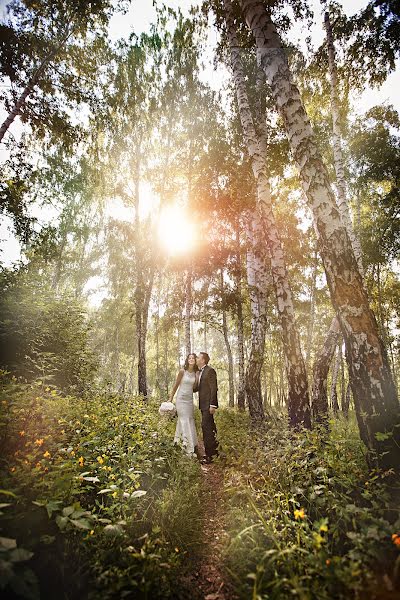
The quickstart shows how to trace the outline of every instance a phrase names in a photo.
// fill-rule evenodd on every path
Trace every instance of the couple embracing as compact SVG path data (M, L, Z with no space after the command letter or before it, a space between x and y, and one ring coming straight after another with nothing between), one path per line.
M214 413L218 407L217 390L217 378L215 370L208 365L210 358L206 352L200 352L198 356L194 353L188 355L183 368L179 372L170 396L171 403L177 390L176 405L178 420L175 435L174 442L182 444L188 454L196 453L199 457L197 435L194 417L193 392L199 392L199 408L202 414L202 429L205 452L205 457L200 457L203 463L211 463L214 457L218 455L218 442L216 438L217 431L214 419Z

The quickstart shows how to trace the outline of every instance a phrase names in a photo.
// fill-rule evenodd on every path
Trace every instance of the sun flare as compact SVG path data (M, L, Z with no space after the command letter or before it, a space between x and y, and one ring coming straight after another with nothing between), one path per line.
M171 255L183 254L193 248L195 241L195 230L194 223L190 221L184 209L175 205L163 209L160 216L158 228L158 235L160 243L165 250Z

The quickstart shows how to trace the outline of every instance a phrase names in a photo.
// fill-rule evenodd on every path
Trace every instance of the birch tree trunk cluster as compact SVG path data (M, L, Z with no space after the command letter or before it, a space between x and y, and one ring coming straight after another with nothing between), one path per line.
M319 250L338 322L332 324L324 349L325 370L318 369L314 376L313 406L316 412L326 412L326 367L332 359L340 330L344 338L349 375L361 437L381 466L391 468L399 461L400 451L399 403L385 347L363 283L361 258L352 228L347 201L338 120L337 85L333 42L329 19L325 18L331 85L331 96L333 123L333 141L338 194L337 200L298 89L291 74L285 49L269 12L260 0L240 0L243 16L253 36L257 52L257 60L265 75L277 110L282 119L290 147L314 221ZM289 387L298 399L297 404L302 407L301 412L293 411L294 400L289 390L288 408L291 422L308 426L308 388L304 365L295 333L296 329L282 252L271 208L271 195L263 156L255 131L246 92L244 72L240 64L240 49L234 19L233 2L224 0L226 26L239 113L245 139L257 185L257 202L264 210L267 226L264 233L269 252L278 308L281 319ZM289 323L293 323L293 337Z

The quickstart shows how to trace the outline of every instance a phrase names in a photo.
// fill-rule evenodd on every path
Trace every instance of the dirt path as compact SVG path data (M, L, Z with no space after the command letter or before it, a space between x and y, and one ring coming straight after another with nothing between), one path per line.
M182 595L178 595L181 600L235 600L236 596L232 587L222 570L222 560L221 555L226 537L224 517L225 513L223 486L224 473L223 468L220 464L201 465L203 477L202 498L204 509L204 522L203 526L204 544L202 550L193 562L190 571L184 578L182 582Z

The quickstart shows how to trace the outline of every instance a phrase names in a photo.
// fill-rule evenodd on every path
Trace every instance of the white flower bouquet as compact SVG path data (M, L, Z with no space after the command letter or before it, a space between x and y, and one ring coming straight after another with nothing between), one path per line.
M171 418L175 416L176 412L176 408L174 404L173 403L168 401L169 402L162 402L159 408L159 415Z

